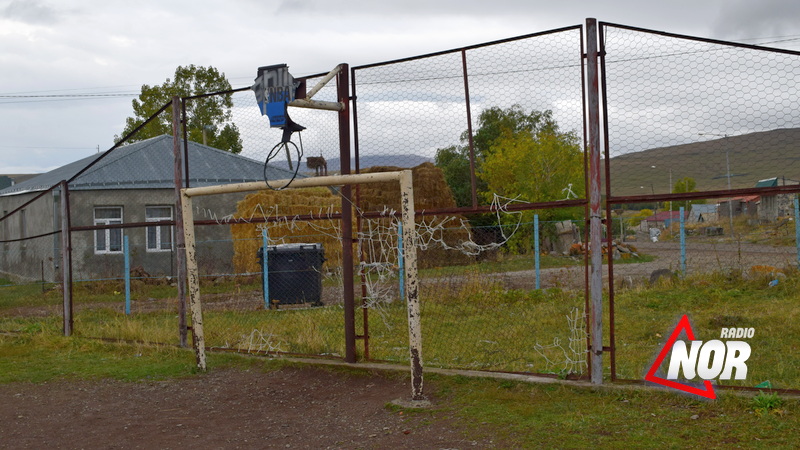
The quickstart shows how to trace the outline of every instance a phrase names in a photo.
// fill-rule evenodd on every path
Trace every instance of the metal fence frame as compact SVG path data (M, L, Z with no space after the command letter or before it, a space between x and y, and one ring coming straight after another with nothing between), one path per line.
M480 205L477 198L476 165L469 88L468 51L568 31L579 31L581 37L575 59L580 62L582 94L585 193L584 198L547 202L514 204L508 209L518 211L562 207L585 207L586 241L590 243L592 259L585 258L585 304L587 328L587 351L590 356L588 374L593 384L603 383L603 354L608 352L611 368L610 381L637 381L618 378L616 367L614 259L609 258L607 283L609 343L602 345L603 329L602 226L612 215L612 205L642 202L680 201L757 194L800 194L800 185L763 188L741 188L682 193L632 195L613 195L611 164L604 164L600 156L611 162L609 126L615 119L610 116L607 86L607 52L605 36L608 29L620 29L680 40L687 40L741 49L777 53L800 57L800 52L688 36L650 30L587 19L585 25L578 25L419 56L353 67L344 64L336 77L338 99L346 106L339 116L339 148L343 175L361 173L358 111L357 80L361 71L381 66L386 66L448 54L457 54L461 57L469 149L472 206L416 212L418 216L484 213L492 211L492 206ZM189 188L188 131L180 124L185 123L187 102L203 97L247 91L250 87L184 98L175 98L139 127L68 180L64 180L30 200L27 205L55 189L62 189L61 229L51 234L60 234L62 252L63 312L64 335L71 336L73 325L71 232L101 229L170 225L180 229L183 223L179 190ZM174 220L168 221L101 226L75 227L70 222L69 183L117 148L170 106L173 106L174 171L176 200ZM365 357L369 358L369 334L366 328L361 336L355 332L354 317L355 311L354 258L351 245L345 245L353 242L351 216L351 201L358 205L358 195L346 186L343 190L342 212L345 308L345 327L348 331L346 361L355 362L355 340L364 339ZM179 328L180 344L186 347L188 326L185 315L187 302L185 244L182 234L176 233L179 300L181 307ZM609 248L613 245L613 233L606 233L605 241ZM214 221L194 220L195 225L213 225ZM314 74L302 79L320 78L326 74ZM23 205L0 219L5 219L24 207ZM350 162L351 146L354 153L354 161ZM351 117L353 121L352 144L350 125ZM378 216L378 212L364 214Z
M718 40L651 30L605 22L598 22L599 30L598 34L600 48L598 58L602 98L602 118L601 122L603 139L602 145L605 161L611 161L609 134L609 126L614 120L609 113L609 100L607 86L607 72L606 61L608 54L606 46L606 36L608 29L618 29L638 32L642 34L665 37L672 39L706 43L737 49L745 49L800 57L800 52ZM683 193L632 195L613 195L614 180L611 173L611 164L603 164L605 187L605 218L612 218L612 207L616 204L647 202L667 202L698 199L721 198L746 195L795 194L800 193L800 185L765 188L748 188L709 190ZM608 265L609 327L609 343L611 370L611 381L642 383L644 381L618 378L616 369L615 338L615 318L614 301L615 291L613 258L609 258ZM612 245L613 233L607 233L607 245ZM719 386L730 389L749 389L733 386ZM790 389L783 391L796 392L797 390Z

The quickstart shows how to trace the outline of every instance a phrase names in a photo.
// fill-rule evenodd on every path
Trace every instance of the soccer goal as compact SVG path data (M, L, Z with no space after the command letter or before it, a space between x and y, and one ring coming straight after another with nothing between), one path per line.
M361 174L326 176L288 180L269 180L253 182L181 189L181 201L183 217L183 230L186 248L187 283L193 341L197 367L202 370L206 369L206 352L202 308L200 297L199 271L197 262L193 202L194 197L247 192L269 189L296 189L393 182L399 183L401 198L401 206L402 240L408 244L403 246L404 269L404 299L406 303L411 375L412 379L412 400L424 400L423 389L421 343L421 324L417 267L415 214L412 175L410 170L403 171Z

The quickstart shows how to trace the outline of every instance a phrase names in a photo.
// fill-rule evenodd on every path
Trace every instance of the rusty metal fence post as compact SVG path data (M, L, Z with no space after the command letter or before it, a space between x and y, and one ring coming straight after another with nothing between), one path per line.
M344 185L341 192L342 204L342 264L344 300L345 354L345 361L349 363L356 363L355 345L356 337L355 329L354 270L353 249L352 188L348 185ZM337 79L337 99L344 106L338 113L339 144L340 148L341 174L346 175L351 174L350 143L350 126L349 65L341 64Z
M609 343L608 350L610 362L610 379L613 383L617 379L616 356L616 329L614 273L614 266L613 257L608 258L608 310L609 318L608 329ZM603 153L605 161L610 163L609 141L608 101L606 79L606 57L604 36L602 31L598 33L600 78L602 116L603 124ZM604 166L606 209L606 217L609 221L606 229L611 231L613 223L611 219L612 198L611 185L611 164L606 162ZM613 248L613 233L609 231L607 244L609 249ZM624 232L621 238L624 242Z
M64 336L71 336L73 327L73 310L72 287L71 254L71 246L69 192L67 181L61 181L61 202L60 206L61 222L61 253L62 285L63 307L63 330Z
M477 193L477 187L476 164L475 149L473 131L472 125L471 106L469 88L469 77L468 72L466 50L462 49L461 51L462 67L464 83L465 103L467 126L467 135L469 148L470 182L472 208L477 208L478 204Z
M587 82L589 147L589 195L591 272L590 276L591 322L589 326L592 344L590 354L591 380L592 384L602 384L603 378L603 365L602 361L603 345L602 318L602 252L601 241L602 237L601 196L601 175L599 108L600 103L599 94L597 29L597 19L588 18L586 22L587 56L586 62L588 83Z
M175 228L183 230L183 215L181 205L182 171L181 141L180 137L181 114L182 108L178 109L182 104L180 97L176 96L172 98L172 118L173 144L175 203L174 207L175 215ZM176 274L177 280L179 315L179 338L181 347L187 347L186 297L186 282L185 237L182 233L175 233Z

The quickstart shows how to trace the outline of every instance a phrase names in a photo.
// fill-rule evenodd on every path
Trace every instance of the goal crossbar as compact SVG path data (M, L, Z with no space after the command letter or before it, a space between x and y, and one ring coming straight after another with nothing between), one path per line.
M314 187L364 184L383 182L398 182L401 190L401 202L402 238L406 244L403 250L405 262L405 298L407 307L410 361L412 381L412 400L424 400L422 370L421 341L421 322L417 268L415 215L414 204L412 174L410 170L403 171L313 177L290 180L265 181L187 188L181 189L181 208L183 216L183 229L185 244L188 295L191 315L193 343L198 369L206 370L205 344L199 282L199 271L196 256L196 248L192 197L255 191L283 186L287 189L296 189Z
M293 180L259 181L189 188L182 189L184 195L190 197L229 193L256 191L271 188L275 189L284 186L288 189L329 186L362 184L399 181L403 171L359 174L324 176L319 177L299 178Z

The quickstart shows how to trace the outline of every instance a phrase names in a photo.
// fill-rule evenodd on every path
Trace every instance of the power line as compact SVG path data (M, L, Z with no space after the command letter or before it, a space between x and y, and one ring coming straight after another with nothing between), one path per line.
M62 101L108 98L135 97L141 94L139 91L116 91L101 93L91 93L86 91L105 89L124 88L134 86L132 85L120 85L116 86L93 87L83 88L72 88L45 90L13 92L7 93L0 93L0 104L31 103L41 102ZM800 41L800 35L786 35L784 36L754 37L754 38L739 39L740 42L751 41L757 41L765 39L772 39L772 40L759 43L758 45L767 45L771 44L795 42ZM228 78L231 80L237 80L252 79L252 76L238 76ZM59 94L56 92L65 92L67 91L85 91L72 94ZM654 56L643 56L632 59L648 59ZM452 78L447 76L442 77L433 77L430 79L435 79ZM16 100L20 101L2 101L2 99ZM552 67L551 69L564 67ZM538 70L542 70L546 68L538 68ZM45 94L50 92L54 92L51 94ZM660 57L664 55L657 55Z
M82 94L57 94L35 95L28 94L16 95L0 94L0 98L84 98L107 97L137 96L139 94L131 93L111 93L93 94L86 93Z
M96 150L96 147L74 147L52 146L20 146L4 145L0 145L0 148L15 149L30 149L53 150Z
M0 92L0 95L34 94L66 92L71 91L82 91L105 90L112 90L108 92L122 92L134 90L138 90L141 86L137 85L116 85L114 86L102 86L94 87L72 88L50 89L29 90L16 92L8 92L4 93Z
M88 100L104 100L126 98L122 94L117 96L84 97L51 98L23 98L19 99L11 98L6 98L0 97L0 105L15 104L43 103L46 102L62 102ZM128 97L136 96L132 94Z

